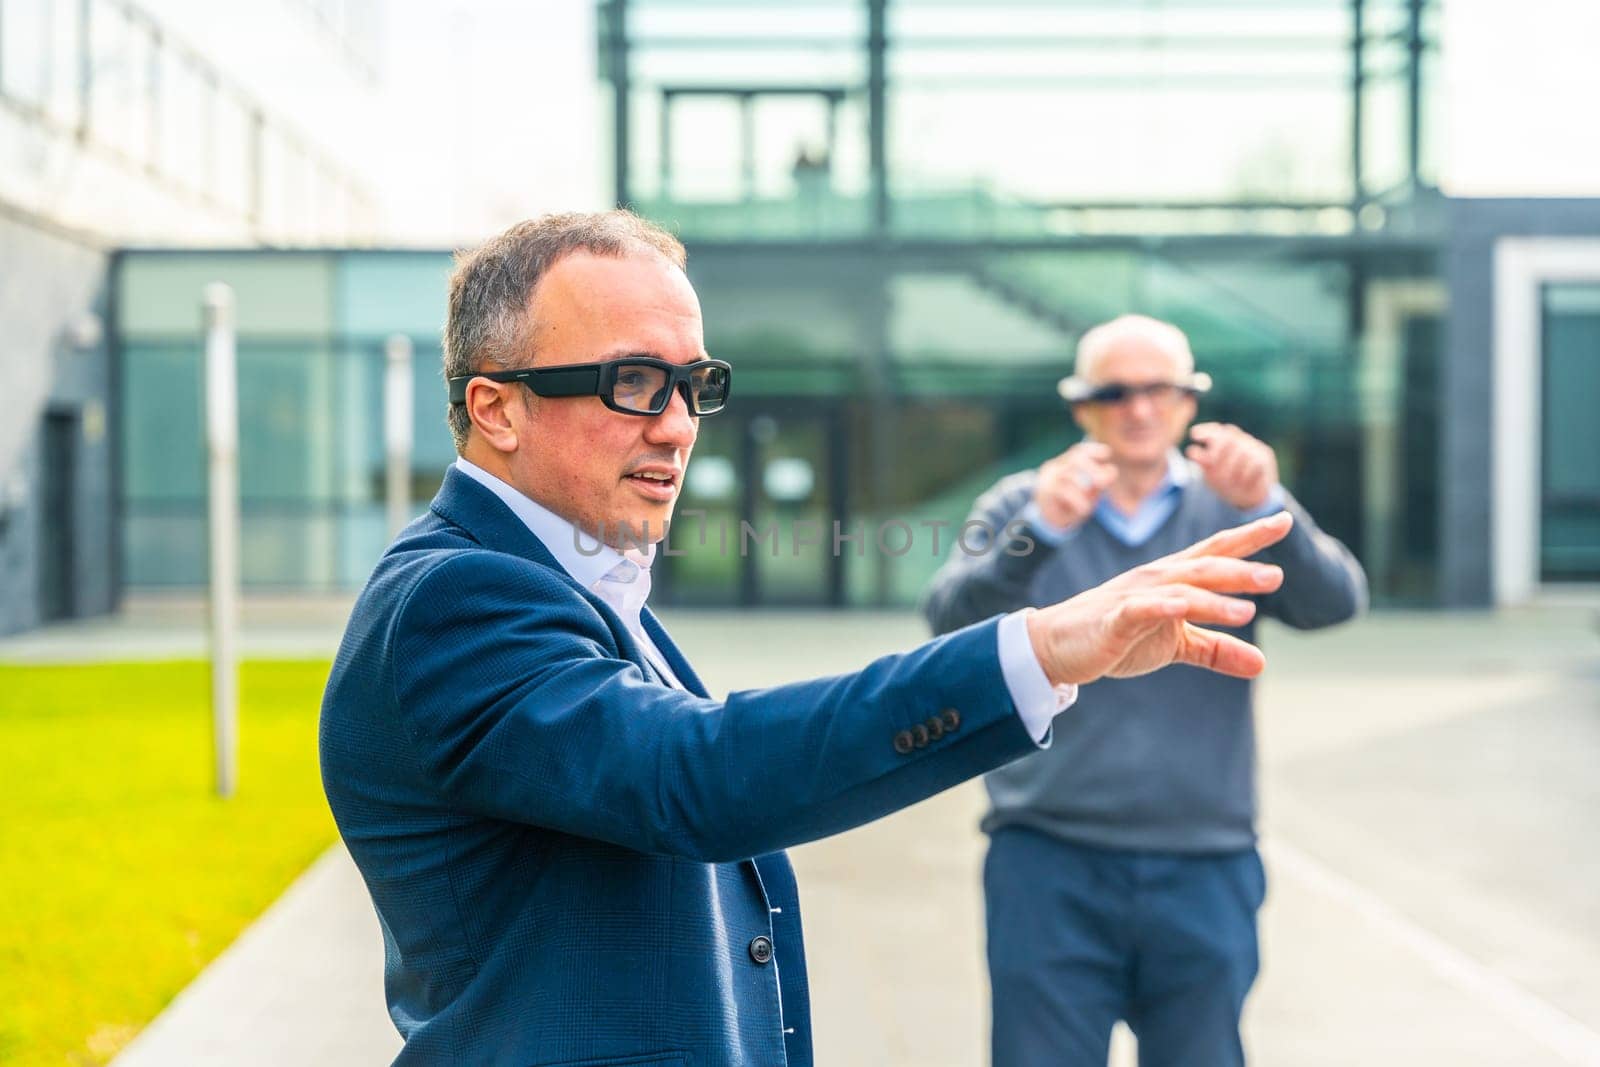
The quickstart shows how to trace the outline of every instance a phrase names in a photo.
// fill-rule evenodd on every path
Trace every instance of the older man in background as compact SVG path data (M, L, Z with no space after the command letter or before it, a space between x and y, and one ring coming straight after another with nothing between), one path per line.
M1136 679L1100 681L1081 689L1077 705L1057 719L1055 745L986 776L991 805L982 827L992 837L984 873L996 1067L1105 1065L1113 1026L1124 1019L1137 1036L1142 1066L1242 1064L1239 1015L1258 968L1256 917L1266 886L1255 840L1254 739L1251 682L1175 665ZM1192 423L1210 379L1196 372L1187 338L1173 325L1131 314L1090 330L1079 343L1074 374L1059 386L1086 438L1038 468L1006 477L978 499L970 519L999 534L980 555L958 545L931 585L923 609L935 632L946 633L995 614L1055 602L1235 523L1287 508L1296 520L1290 536L1258 557L1283 567L1282 589L1259 599L1260 610L1300 629L1324 627L1356 616L1367 600L1364 572L1347 549L1319 528L1281 485L1273 449L1232 424ZM1253 621L1230 631L1251 641Z

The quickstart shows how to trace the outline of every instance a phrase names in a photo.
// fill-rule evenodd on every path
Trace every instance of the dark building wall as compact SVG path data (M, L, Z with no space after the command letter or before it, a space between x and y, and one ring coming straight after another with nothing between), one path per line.
M113 367L106 339L104 298L108 259L106 252L87 241L26 218L0 215L0 319L7 326L0 336L0 497L0 634L30 628L52 617L78 617L112 611L117 601Z
M1449 201L1445 270L1450 299L1440 397L1441 414L1440 579L1441 602L1448 607L1489 606L1492 602L1492 459L1493 425L1494 258L1496 242L1505 237L1600 237L1600 199L1456 199Z

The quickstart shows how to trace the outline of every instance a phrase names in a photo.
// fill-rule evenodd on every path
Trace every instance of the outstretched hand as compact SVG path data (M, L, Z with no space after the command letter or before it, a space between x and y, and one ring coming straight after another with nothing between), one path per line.
M1132 677L1175 663L1191 664L1236 677L1253 677L1263 670L1266 661L1258 648L1233 636L1193 624L1243 625L1255 617L1255 603L1229 594L1266 594L1278 589L1283 579L1281 568L1245 559L1286 536L1294 520L1288 512L1281 513L1218 533L1186 549L1132 569L1092 589L1028 615L1027 624L1032 646L1050 682L1082 684L1104 677Z

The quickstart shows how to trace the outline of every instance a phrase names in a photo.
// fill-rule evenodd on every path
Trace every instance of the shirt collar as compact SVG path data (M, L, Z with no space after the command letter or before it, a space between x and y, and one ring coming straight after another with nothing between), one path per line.
M1156 491L1161 492L1176 488L1182 488L1188 484L1192 477L1192 473L1188 460L1175 448L1169 450L1166 474Z
M623 553L580 531L573 523L544 507L505 482L462 457L455 459L456 468L495 494L547 548L566 572L586 589L601 593L618 582L630 586L642 575L646 580L640 585L647 593L649 586L648 577L656 546L650 545L642 552L632 548Z
M1166 469L1162 479L1140 503L1141 505L1183 488L1192 480L1193 474L1190 463L1177 448L1173 448L1168 451ZM1098 504L1114 511L1106 497L1102 496Z

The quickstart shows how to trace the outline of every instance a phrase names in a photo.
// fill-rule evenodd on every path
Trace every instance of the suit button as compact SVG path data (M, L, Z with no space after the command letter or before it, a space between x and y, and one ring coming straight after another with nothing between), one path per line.
M942 738L946 732L942 720L937 716L933 716L928 719L925 724L930 734L931 739L936 741Z
M760 965L766 965L773 957L773 946L770 938L764 935L753 938L749 945L749 953L754 962Z
M939 714L946 732L953 732L959 729L961 721L961 717L959 711L954 708L946 708Z
M914 726L911 731L915 747L920 749L924 747L929 743L930 735L928 728L924 725L920 723Z
M893 742L893 746L896 752L903 755L908 753L914 748L914 743L911 732L907 730L900 730L894 737Z

